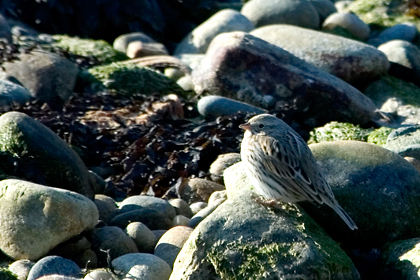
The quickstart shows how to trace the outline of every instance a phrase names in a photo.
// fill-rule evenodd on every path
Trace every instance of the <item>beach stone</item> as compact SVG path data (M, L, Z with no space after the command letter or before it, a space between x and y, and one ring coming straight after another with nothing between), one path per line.
M43 276L59 274L61 276L77 276L82 273L82 272L78 265L72 261L59 256L47 256L37 261L30 271L27 280L35 280Z
M94 191L90 184L88 171L85 165L75 151L68 146L68 144L47 127L27 115L23 113L10 111L0 116L0 134L4 137L0 137L0 152L8 154L16 160L19 171L19 176L23 175L26 180L41 184L77 192L91 199L94 197Z
M185 226L175 226L169 230L161 237L156 245L155 252L154 250L154 255L162 259L168 263L172 268L175 260L179 252L193 230L192 228Z
M232 116L239 113L238 112L259 114L266 113L267 111L257 107L241 102L232 99L213 95L202 97L197 103L197 108L199 113L204 117L208 118L210 117L215 118L221 116Z
M175 216L175 217L172 222L174 226L188 226L188 224L190 220L190 218L188 218L182 215L179 215Z
M126 53L129 58L136 58L148 56L165 55L169 55L169 54L166 48L163 44L159 43L146 43L139 41L133 41L128 44L128 45Z
M371 40L368 42L376 46L395 40L401 40L409 42L413 42L418 33L418 31L416 25L412 23L400 23L388 28L381 32L379 36Z
M403 157L411 157L420 160L420 125L416 125L406 126L397 129L390 133L387 139L386 144L384 148L388 149L398 154Z
M96 253L98 260L98 266L108 266L108 257L112 260L118 257L128 254L133 253L137 253L138 251L136 244L134 242L121 228L113 226L105 226L105 227L93 229L89 234L88 238L92 245L92 250Z
M417 159L412 157L404 157L404 159L414 166L420 173L420 160Z
M378 48L378 50L382 51L387 57L389 61L405 67L410 70L411 80L416 81L418 86L420 85L419 78L420 80L420 49L415 45L409 42L401 40L393 40L380 45ZM405 76L407 75L405 72Z
M96 225L98 218L98 212L94 203L84 196L73 192L61 189L48 187L21 180L9 179L0 181L0 222L2 226L0 228L0 247L1 251L14 260L23 259L36 260L44 256L53 248L62 242L71 238L79 234L84 230L91 229Z
M36 263L29 260L27 260L21 259L23 260L18 260L14 262L9 265L8 270L12 272L12 273L16 275L18 280L26 280L28 276L29 272L34 265Z
M132 42L134 41L138 41L146 43L155 43L156 41L154 40L149 36L142 32L133 32L131 33L123 34L119 36L114 40L113 44L113 48L121 52L126 53L128 45Z
M200 202L195 202L190 205L191 210L193 214L194 215L198 213L200 211L208 206L208 203L199 201Z
M168 218L168 216L159 211L153 209L145 208L143 209L139 209L125 212L116 216L111 220L110 225L117 226L124 229L132 222L141 222L146 225L149 229L153 230L160 229L168 229L172 227L172 220Z
M176 258L170 280L185 279L275 279L282 277L286 279L290 278L339 279L360 279L357 271L350 259L330 237L299 207L283 203L280 209L271 209L257 203L254 195L247 189L242 189L231 197L198 225L187 240Z
M31 93L25 88L15 83L5 80L1 80L0 78L0 106L5 106L13 104L13 102L15 102L22 105L32 99Z
M129 211L140 209L152 209L160 212L165 215L170 219L174 218L176 214L175 210L171 204L166 200L160 198L148 196L140 195L134 195L136 196L131 196L127 198L120 203L119 208L120 209L119 213L122 214Z
M127 254L113 260L112 265L116 271L121 271L121 273L126 274L126 279L130 279L134 278L140 280L164 280L168 279L171 273L171 269L169 265L163 260L156 256L151 254L141 253L135 253L133 254Z
M101 268L99 269L92 270L82 279L87 280L113 280L115 279L112 272L111 272L106 269Z
M220 154L214 162L210 165L210 169L209 170L211 179L215 182L220 184L224 184L223 179L223 173L225 169L234 164L240 161L241 161L241 157L239 153L229 153L225 154Z
M274 0L270 1L260 0L253 0L248 2L241 8L241 13L249 19L257 27L273 24L287 24L309 28L314 29L319 29L320 23L319 14L310 1L302 0Z
M6 62L2 64L4 70L4 74L8 77L13 77L19 81L30 92L33 97L48 103L53 106L58 106L66 102L73 92L79 70L78 66L72 62L56 54L45 52L33 51L29 53L23 53L18 56L18 59L11 62Z
M418 261L420 254L420 238L414 238L412 239L395 241L387 245L384 249L381 256L380 271L377 276L384 280L401 279L414 279L418 278L418 274L420 269Z
M321 23L330 15L336 12L337 12L337 10L333 2L329 0L309 0L309 1L314 7L317 11L319 16L319 19Z
M401 239L406 239L419 236L419 220L420 207L418 203L420 196L420 174L415 167L398 155L384 148L368 143L356 141L334 141L309 145L337 199L341 205L357 224L359 229L350 232L339 216L335 214L333 210L326 206L316 207L307 202L300 203L304 208L334 239L356 247L380 247L386 243Z
M369 26L365 23L356 15L352 13L342 12L338 12L332 14L326 18L322 25L322 30L329 30L333 29L337 27L341 27L347 30L355 37L363 41L368 39L370 34L370 30Z
M47 275L39 277L37 280L80 280L83 278L67 276L63 275L55 274L50 274L52 275Z
M116 203L114 199L108 196L101 194L96 194L95 197L94 202L98 210L99 214L99 219L103 221L108 224L116 215L118 210Z
M214 14L214 15L202 23L187 35L177 46L174 52L174 55L186 54L186 53L190 54L205 53L209 45L213 38L222 33L236 31L241 31L248 32L255 28L254 24L246 17L237 11L230 9L223 9Z
M189 204L200 201L207 202L210 196L213 192L223 190L224 186L205 179L197 178L189 179L187 183L183 185L179 188L179 192L180 198L187 202Z
M179 59L183 63L192 69L196 68L200 64L201 60L205 57L205 54L196 54L182 53L184 54L174 55L174 57Z
M227 199L227 195L226 191L217 191L219 192L215 192L210 196L208 205L204 208L199 211L192 217L187 225L189 227L194 228L203 220L208 216Z
M251 32L252 35L267 41L287 51L301 59L351 84L358 85L367 83L376 79L380 76L387 73L390 66L386 56L382 52L371 46L360 42L339 36L293 26L281 25L272 25L256 29ZM305 40L300 39L304 36Z
M189 207L188 203L181 199L177 198L169 201L169 203L173 206L175 210L177 215L182 215L188 218L191 218L193 214L192 213L190 206Z
M140 252L149 253L153 253L153 251L155 247L158 240L154 234L147 226L140 222L133 222L129 224L125 230L128 236L132 238L137 247L139 251Z
M242 32L233 32L219 35L212 42L199 68L194 69L192 73L195 90L198 94L209 92L258 106L264 109L275 110L286 118L311 127L321 126L331 121L348 122L361 125L384 122L384 117L376 108L372 101L355 88L336 77L325 72L282 49L256 37Z
M165 232L166 234L167 230L152 230L153 234L156 236L156 240L159 240L164 234Z

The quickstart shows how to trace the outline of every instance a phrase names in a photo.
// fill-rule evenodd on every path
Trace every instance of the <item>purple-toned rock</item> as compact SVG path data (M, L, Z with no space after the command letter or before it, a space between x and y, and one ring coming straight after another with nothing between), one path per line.
M338 78L325 72L282 49L265 41L244 32L233 32L219 35L213 41L199 67L192 72L193 82L197 93L209 92L248 103L266 109L273 110L306 125L316 127L331 121L349 122L361 125L365 125L383 121L382 116L371 100L355 88Z
M257 37L286 50L295 56L353 85L365 84L374 80L388 71L390 64L386 56L376 48L361 42L343 37L322 32L288 25L271 25L256 29L250 33Z

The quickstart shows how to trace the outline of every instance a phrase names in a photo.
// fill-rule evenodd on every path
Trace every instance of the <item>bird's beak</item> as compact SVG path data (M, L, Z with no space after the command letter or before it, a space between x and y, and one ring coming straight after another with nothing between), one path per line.
M239 125L239 128L250 131L251 129L251 125L248 123L243 124Z

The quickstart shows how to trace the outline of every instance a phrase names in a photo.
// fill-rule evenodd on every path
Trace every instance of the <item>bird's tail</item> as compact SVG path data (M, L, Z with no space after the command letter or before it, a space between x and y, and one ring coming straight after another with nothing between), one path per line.
M342 219L348 226L351 230L359 229L358 228L356 224L352 219L338 203L334 203L336 204L332 207L335 211Z

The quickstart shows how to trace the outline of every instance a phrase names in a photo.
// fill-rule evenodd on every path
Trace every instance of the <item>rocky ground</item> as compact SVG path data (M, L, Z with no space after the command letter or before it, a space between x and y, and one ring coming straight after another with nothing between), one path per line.
M279 279L285 278L344 279L408 279L418 271L420 183L420 109L419 94L420 66L418 5L414 1L388 2L364 0L350 2L310 1L224 1L173 2L152 0L147 7L104 1L94 9L81 3L7 1L0 9L0 65L0 247L3 263L0 276L12 279L106 279L132 277L139 279ZM238 154L243 132L237 127L253 115L265 112L272 113L281 118L307 140L337 199L358 225L359 230L351 231L329 207L317 207L305 202L294 205L279 203L274 208L260 205L246 176Z

